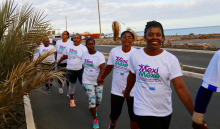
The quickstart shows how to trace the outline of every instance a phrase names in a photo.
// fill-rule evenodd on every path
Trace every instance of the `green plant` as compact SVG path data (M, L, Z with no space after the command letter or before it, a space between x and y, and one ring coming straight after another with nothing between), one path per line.
M189 33L189 35L194 35L194 33Z
M48 56L54 52L52 51L48 52L40 57L35 61L30 61L30 57L33 53L34 50L43 39L48 37L48 30L50 30L48 21L44 21L43 12L35 11L31 5L26 4L19 9L18 9L16 4L14 7L14 1L10 0L6 0L6 2L0 5L0 41L2 42L0 45L0 107L0 120L5 119L4 114L6 114L10 109L14 105L21 100L22 100L24 95L28 95L30 91L36 87L36 86L48 83L47 80L55 78L59 79L63 82L64 77L62 76L63 72L57 71L45 71L39 70L39 64ZM8 31L6 38L3 35L7 29Z
M183 70L183 65L184 64L180 63L181 70Z

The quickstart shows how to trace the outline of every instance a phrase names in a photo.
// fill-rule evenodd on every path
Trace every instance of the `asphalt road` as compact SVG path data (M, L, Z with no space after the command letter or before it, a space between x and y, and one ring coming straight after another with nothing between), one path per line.
M67 91L65 86L64 90L64 94L58 94L58 87L52 87L52 90L47 94L41 92L34 89L30 96L33 113L34 118L37 129L92 129L92 125L93 119L91 114L88 108L88 102L85 95L83 88L77 83L75 95L76 103L76 107L73 108L69 106L69 100L66 95ZM170 129L191 129L191 117L190 115L181 102L176 93L172 84L171 85L173 91L172 95L173 107L173 113L171 122ZM109 119L110 107L110 92L111 88L112 72L105 80L103 99L101 104L98 109L98 118L100 121L100 129L107 129L110 121ZM219 112L220 105L219 101L220 93L214 93L205 116L205 119L210 129L220 129L220 124L219 122L220 118L220 110ZM194 101L201 82L201 80L187 77L183 77L185 83ZM128 116L126 103L124 103L123 110L120 117L118 121L117 129L129 129L129 116ZM42 90L44 91L45 89L43 86Z
M168 51L171 53L175 55L179 60L179 62L183 64L183 65L187 65L200 67L207 68L210 61L213 55L214 54L208 54L196 53L184 52L180 52ZM97 50L101 52L109 53L113 47L103 46L96 46L96 50Z

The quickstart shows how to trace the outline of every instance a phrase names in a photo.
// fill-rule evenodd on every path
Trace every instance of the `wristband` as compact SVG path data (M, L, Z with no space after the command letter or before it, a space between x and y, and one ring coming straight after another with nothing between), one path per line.
M195 123L199 124L203 124L204 114L200 113L198 113L194 111L192 119Z

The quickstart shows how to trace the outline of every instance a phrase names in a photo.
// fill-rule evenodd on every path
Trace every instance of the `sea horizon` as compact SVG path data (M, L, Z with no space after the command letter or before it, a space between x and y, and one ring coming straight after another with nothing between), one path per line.
M220 33L220 25L216 25L218 26L209 26L199 27L183 28L168 29L164 29L164 34L167 35L190 35L188 34L192 33L196 35L201 34L211 34ZM142 36L144 35L144 31L135 31L137 35Z

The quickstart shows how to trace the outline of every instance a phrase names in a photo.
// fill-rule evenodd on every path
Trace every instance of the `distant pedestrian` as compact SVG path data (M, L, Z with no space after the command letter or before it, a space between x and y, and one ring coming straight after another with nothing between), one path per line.
M106 77L112 70L114 67L113 74L112 84L111 95L111 110L110 117L111 123L110 121L109 129L113 129L117 126L117 121L121 113L123 105L125 99L123 94L122 91L126 89L125 88L127 83L127 77L130 70L129 69L129 64L128 66L130 56L132 52L136 51L136 49L132 47L131 46L134 40L134 34L129 31L125 31L121 34L121 38L122 46L120 46L116 47L111 50L105 71L103 75L98 79L98 83L102 85L104 84L104 80ZM133 98L134 88L131 92L131 96L133 96L129 99L126 99L127 102L128 112L130 119L130 125L131 129L136 129L138 128L137 124L133 110L133 104L134 96Z
M56 48L55 57L58 62L62 56L65 49L67 45L72 44L73 44L73 42L68 40L69 36L69 32L68 31L64 31L62 34L62 38L61 36L62 39L57 41L56 44ZM66 68L67 64L67 60L66 59L64 60L59 64L58 63L57 68ZM59 80L58 79L59 87L59 93L62 94L63 94L63 90L64 84L62 85L61 81ZM67 81L65 81L67 85L67 95L69 98L69 83L68 79L64 79ZM66 74L65 76L67 77Z
M129 60L129 67L130 71L127 80L127 86L124 92L124 97L129 99L131 94L131 90L135 84L134 105L134 111L138 125L139 129L169 129L170 122L172 114L172 91L170 85L170 80L174 85L175 89L180 99L187 109L190 114L193 114L194 107L193 102L191 96L184 83L182 77L182 73L178 59L172 54L161 48L161 46L165 39L163 28L159 22L155 21L148 22L144 31L144 37L146 41L146 47L140 49L132 53Z
M88 38L86 41L86 46L88 50L89 51L84 52L82 56L83 66L84 66L83 77L83 81L82 79L84 89L87 95L87 96L89 103L89 108L91 112L94 119L93 123L93 127L94 129L99 128L99 122L97 118L97 108L100 104L102 99L103 87L103 85L98 85L97 82L97 78L102 76L103 72L104 74L105 62L105 58L103 54L96 50L95 49L95 40L91 38Z
M53 42L53 41L52 37L50 37L49 39L51 46Z
M50 68L54 66L52 65L55 65L55 58L54 53L50 55L42 61L41 66L42 70L46 71L50 70L54 70ZM54 50L55 52L55 48L52 44L51 46L48 38L43 41L43 45L39 48L39 56L41 56L46 53L50 51L50 50ZM46 88L46 92L49 92L50 90L50 86L52 86L52 84L45 84ZM51 79L50 81L52 81Z
M62 61L66 59L67 59L67 73L68 79L70 83L69 89L70 97L70 105L71 107L75 107L76 106L75 104L74 97L75 87L77 79L77 77L79 81L82 86L82 78L83 70L82 63L83 65L82 58L82 53L88 50L87 49L84 45L81 44L81 36L78 34L77 33L74 37L74 44L68 44L65 49L63 53L63 55L58 62L58 64L61 64Z

